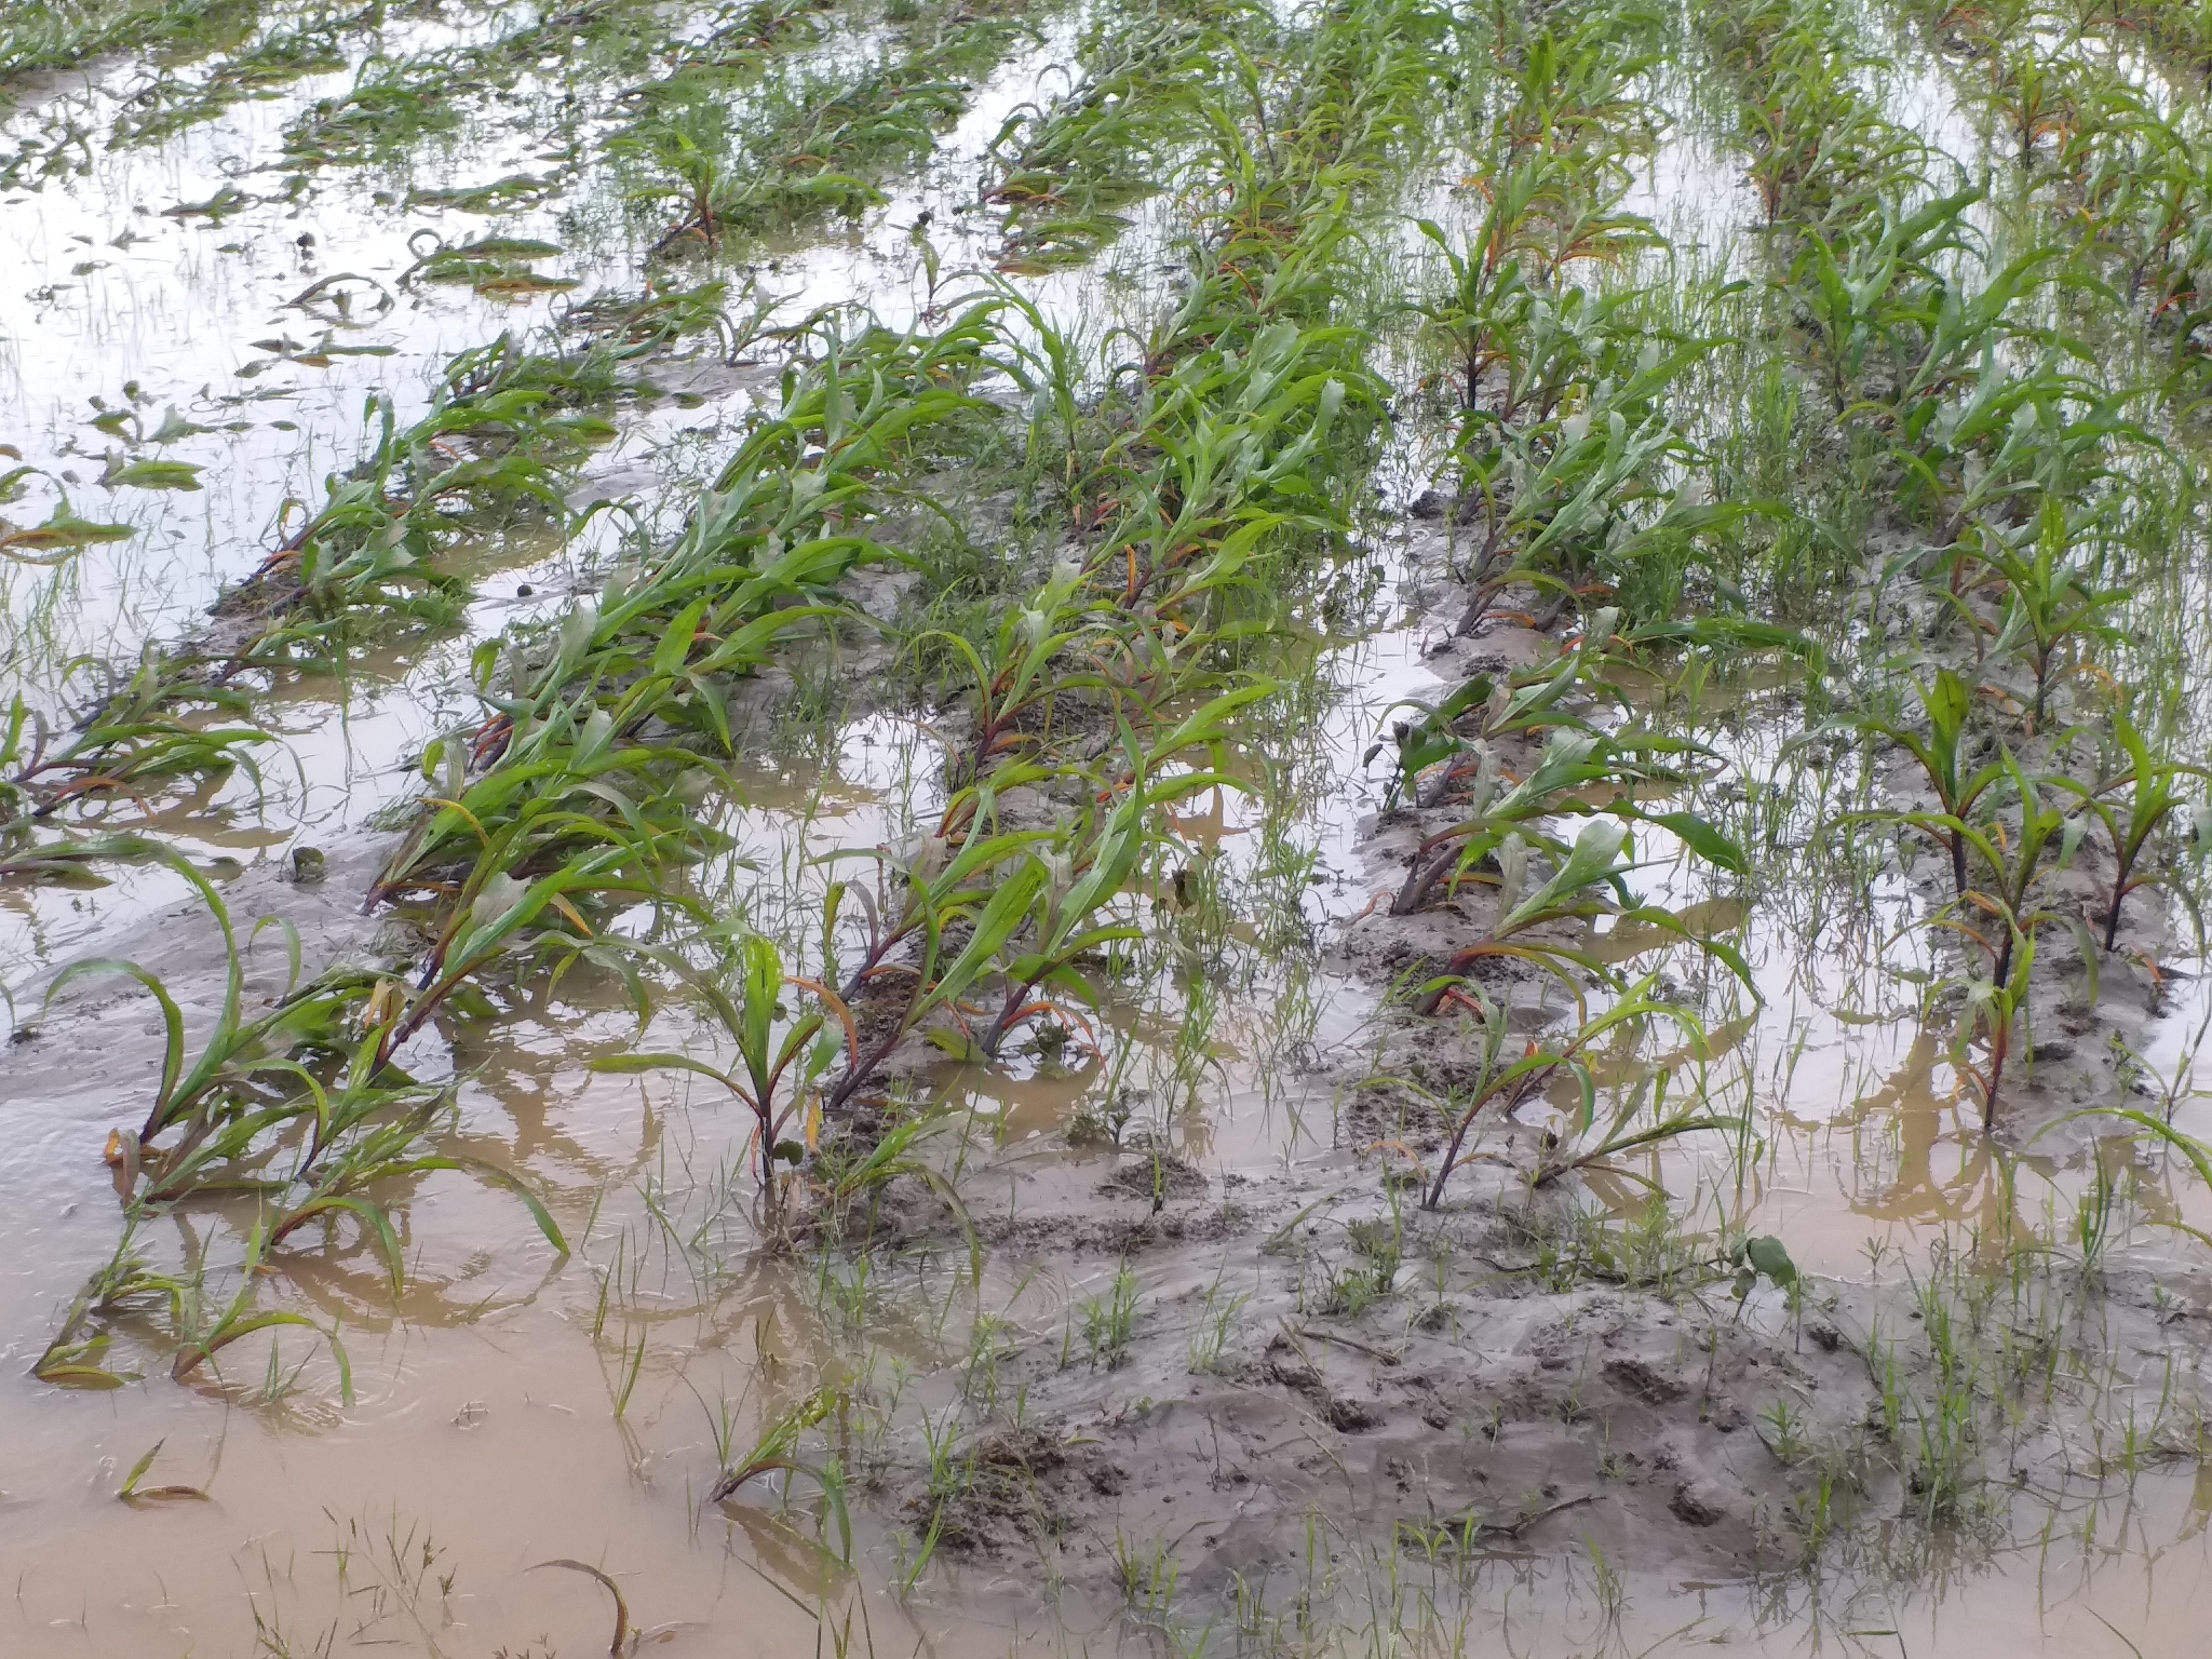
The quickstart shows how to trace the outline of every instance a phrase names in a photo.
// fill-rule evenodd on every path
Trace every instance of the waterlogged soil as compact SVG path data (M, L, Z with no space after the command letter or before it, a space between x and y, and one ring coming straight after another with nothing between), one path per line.
M672 1652L2191 1652L2212 1609L2212 1486L2202 1473L2212 1273L2185 1228L2212 1224L2185 1165L2133 1139L2098 1140L2082 1106L2138 1101L2124 1052L2171 1074L2206 1011L2174 917L2142 917L2141 971L2113 970L2085 1002L2069 942L2054 934L2023 1085L1994 1141L1960 1084L1948 1038L1881 965L1790 923L1788 892L1718 893L1663 836L1645 842L1638 893L1740 940L1758 991L1695 1052L1618 1057L1613 1092L1667 1087L1727 1104L1739 1127L1630 1147L1601 1168L1561 1173L1577 1103L1563 1091L1470 1140L1434 1210L1423 1202L1454 1121L1438 1099L1480 1073L1471 1030L1388 1003L1495 921L1480 893L1408 918L1389 914L1408 854L1455 814L1405 804L1367 755L1410 699L1553 658L1570 630L1507 620L1460 633L1465 548L1390 479L1350 585L1371 597L1316 650L1299 854L1288 895L1263 881L1262 805L1223 790L1178 823L1190 873L1234 895L1226 919L1170 879L1154 885L1146 926L1177 947L1152 982L1109 992L1095 1042L1035 1039L991 1067L951 1063L918 1038L885 1066L908 1102L950 1109L923 1148L929 1177L793 1231L763 1210L746 1123L704 1082L594 1073L590 1062L635 1048L716 1052L679 1000L640 1016L611 975L459 1007L405 1056L422 1076L454 1080L460 1115L446 1151L470 1160L393 1194L404 1289L363 1231L334 1222L282 1246L281 1273L248 1285L340 1337L284 1326L177 1380L161 1365L112 1390L32 1380L73 1288L114 1250L118 1173L102 1155L143 1116L163 1054L155 1003L129 981L82 981L42 1000L64 963L94 952L143 967L175 998L189 1030L216 1019L226 991L220 940L206 909L157 869L95 890L9 889L14 1024L0 1061L0 1557L14 1579L9 1652L337 1655ZM541 136L449 155L416 196L340 171L302 204L256 191L228 215L167 217L349 81L319 74L78 183L26 189L0 207L33 270L9 276L5 437L81 508L173 403L203 489L117 505L137 534L9 589L13 670L33 702L68 706L62 670L200 627L216 596L254 569L289 496L309 497L359 444L372 390L418 409L449 353L550 312L544 297L412 295L298 338L303 289L339 270L391 292L427 222L421 191L496 182ZM423 742L469 711L466 650L520 615L548 613L594 587L604 549L498 538L461 635L301 702L291 726L293 793L186 816L243 940L250 1007L280 996L288 941L309 964L420 963L408 928L368 914ZM908 836L941 802L935 735L962 719L883 692L886 648L855 647L826 740L777 746L807 690L788 671L765 675L749 703L726 860L696 874L757 915L820 891L820 865ZM762 252L794 309L857 299L900 325L927 306L915 228L972 196L973 164L1073 37L1062 18L975 89L938 160L855 224ZM778 368L770 348L659 366L570 506L624 499L650 518L711 470ZM1774 756L1806 723L1790 672L1765 662L1686 710L1653 704L1718 757L1713 785L1802 778ZM498 221L502 234L559 240L581 292L635 275L647 240L621 216L614 185ZM1698 238L1747 221L1715 139L1669 140L1638 204ZM228 1297L251 1196L162 1216L142 1247ZM1573 994L1542 974L1498 973L1485 984L1531 1033L1566 1016ZM1868 879L1867 906L1901 924L1939 901L1943 871L1886 869ZM1082 272L1026 279L1038 304L1098 317L1134 302ZM26 93L22 131L70 95L112 114L112 76ZM805 1421L792 1461L722 1479L778 1423ZM863 579L846 595L863 616L896 620L904 579ZM1145 213L1113 256L1124 286L1159 252ZM568 1248L556 1249L495 1176L544 1194ZM1742 1270L1729 1241L1786 1246L1786 1273ZM1572 934L1592 954L1639 952L1599 921ZM1940 76L1913 82L1958 143ZM1925 805L1886 760L1886 799Z
M955 1165L964 1226L931 1189L896 1188L866 1223L872 1255L759 1253L735 1116L702 1093L587 1074L584 1063L635 1036L617 996L517 1008L452 1041L465 1084L459 1146L544 1183L576 1246L560 1258L479 1180L434 1176L405 1209L408 1289L394 1306L373 1252L341 1236L286 1261L306 1304L343 1330L357 1395L340 1407L327 1355L279 1339L267 1361L95 1395L21 1386L9 1396L7 1525L26 1651L312 1651L324 1639L448 1652L599 1651L613 1604L572 1559L613 1575L635 1627L677 1650L779 1651L849 1617L880 1650L1044 1650L1076 1632L1097 1651L1196 1639L1242 1602L1249 1628L1289 1642L1306 1605L1326 1605L1335 1641L1366 1627L1455 1631L1542 1653L1638 1649L1660 1638L1762 1651L1875 1628L1969 1653L2090 1641L2108 1620L2148 1651L2179 1650L2201 1594L2205 1497L2192 1441L2212 1310L2212 1274L2148 1241L2113 1252L2094 1282L2039 1267L1984 1306L1966 1364L2031 1346L2057 1380L2017 1405L1970 1525L1919 1527L1911 1475L1871 1456L1841 1473L1819 1449L1866 1443L1899 1389L1907 1419L1940 1393L1916 1281L2004 1218L2034 1225L2034 1175L2010 1194L1928 1073L1817 1127L1778 1116L1750 1213L1787 1239L1806 1279L1795 1299L1763 1282L1741 1304L1696 1231L1650 1227L1649 1196L1627 1182L1527 1185L1551 1135L1541 1119L1489 1131L1441 1212L1423 1212L1413 1172L1432 1163L1444 1124L1369 1079L1452 1071L1451 1041L1374 1019L1383 956L1451 945L1370 912L1348 927L1304 1040L1278 1069L1258 1062L1279 1010L1262 987L1227 1012L1213 1082L1178 1115L1102 1093L1095 1074L1041 1060L984 1077L909 1057L939 1095L973 1109ZM143 997L108 987L70 994L9 1049L5 1131L12 1353L42 1346L58 1285L110 1247L112 1184L98 1148L159 1056L158 1024ZM734 1417L740 1442L830 1375L862 1382L886 1414L851 1446L856 1570L823 1553L837 1531L805 1488L765 1473L714 1505L717 1419ZM236 917L286 916L311 957L375 959L404 943L357 912L382 842L334 843L320 880L301 884L264 864L227 886ZM111 949L162 975L196 1023L221 999L205 914L186 906L118 931ZM806 824L809 844L866 843L882 821L870 790L830 779ZM1419 618L1346 651L1391 696L1422 674ZM1344 851L1389 870L1384 814L1351 812ZM1353 750L1373 719L1337 710L1348 799L1364 793ZM1700 1159L1683 1152L1646 1166L1680 1195L1696 1192ZM248 998L279 989L281 951L257 951ZM1366 904L1358 879L1314 890L1347 918ZM160 1447L135 1504L114 1498L132 1463ZM1127 1329L1100 1316L1130 1274Z

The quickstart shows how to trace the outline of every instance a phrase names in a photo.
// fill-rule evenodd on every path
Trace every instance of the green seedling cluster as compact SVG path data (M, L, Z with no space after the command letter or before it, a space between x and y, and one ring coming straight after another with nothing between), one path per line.
M1005 210L1000 270L1027 276L1085 264L1113 242L1131 222L1125 211L1158 192L1182 155L1205 142L1208 108L1218 110L1240 64L1249 69L1246 49L1266 27L1266 15L1255 7L1175 5L1103 17L1088 31L1077 56L1082 78L1055 98L1026 103L1008 117L989 147L995 173L984 186L983 199Z
M720 244L732 233L753 237L796 228L834 215L853 217L885 200L878 181L931 154L939 136L965 108L971 83L998 63L1021 33L1018 6L925 14L907 26L903 50L846 78L793 72L782 78L734 82L726 69L684 65L644 90L639 114L608 143L611 155L637 175L630 197L637 206L676 216L653 243L657 255ZM796 7L763 21L764 30L780 33L808 27L809 9Z

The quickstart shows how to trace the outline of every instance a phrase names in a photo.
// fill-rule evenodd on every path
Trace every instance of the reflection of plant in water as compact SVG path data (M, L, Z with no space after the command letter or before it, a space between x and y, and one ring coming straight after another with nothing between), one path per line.
M299 1311L254 1308L269 1241L265 1226L257 1224L248 1237L236 1289L228 1300L211 1304L206 1297L204 1265L196 1261L189 1272L168 1274L149 1268L136 1243L136 1230L144 1212L134 1206L128 1213L125 1234L114 1255L87 1280L31 1374L42 1381L66 1387L105 1389L123 1387L130 1376L111 1368L106 1356L121 1322L156 1309L166 1311L173 1349L170 1376L179 1382L210 1363L228 1345L256 1333L287 1327L302 1327L323 1336L337 1365L343 1398L352 1404L351 1368L334 1322L329 1330Z
M31 1369L33 1376L60 1386L110 1389L122 1386L125 1379L106 1367L106 1354L113 1340L112 1332L95 1327L94 1320L112 1317L134 1303L158 1304L167 1299L172 1280L149 1270L136 1237L140 1217L131 1214L112 1256L87 1279L58 1325L53 1337Z
M257 1289L255 1277L262 1264L267 1243L266 1230L258 1224L248 1239L236 1293L217 1310L204 1304L199 1280L184 1281L173 1294L172 1314L174 1324L184 1337L172 1365L172 1376L180 1382L232 1342L259 1331L289 1326L301 1327L323 1334L339 1367L342 1398L349 1405L353 1398L350 1367L335 1327L326 1332L304 1314L283 1310L253 1310Z
M1711 1131L1741 1137L1747 1129L1747 1117L1713 1110L1703 1083L1683 1092L1678 1103L1670 1104L1668 1098L1671 1066L1664 1061L1638 1078L1633 1086L1617 1091L1617 1103L1601 1126L1594 1105L1586 1104L1578 1127L1547 1150L1532 1176L1533 1185L1547 1185L1572 1173L1607 1172L1648 1187L1653 1182L1614 1161L1626 1153L1657 1147L1689 1134ZM1701 1027L1688 1032L1687 1052L1701 1060L1706 1036Z

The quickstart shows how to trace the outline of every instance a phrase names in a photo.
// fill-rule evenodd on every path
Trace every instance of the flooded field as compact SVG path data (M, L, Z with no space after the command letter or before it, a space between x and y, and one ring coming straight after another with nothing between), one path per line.
M767 0L750 4L21 0L0 9L0 1652L89 1656L1129 1655L2185 1654L2212 1617L2212 543L2203 477L2212 396L2212 36L2195 8L1692 0L1691 4Z

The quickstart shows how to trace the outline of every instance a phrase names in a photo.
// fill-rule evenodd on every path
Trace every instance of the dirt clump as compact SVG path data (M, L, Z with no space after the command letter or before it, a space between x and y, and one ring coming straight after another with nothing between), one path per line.
M1151 1201L1157 1211L1170 1199L1202 1198L1210 1193L1212 1185L1194 1164L1174 1152L1164 1149L1143 1153L1121 1163L1108 1175L1101 1190L1122 1194Z

